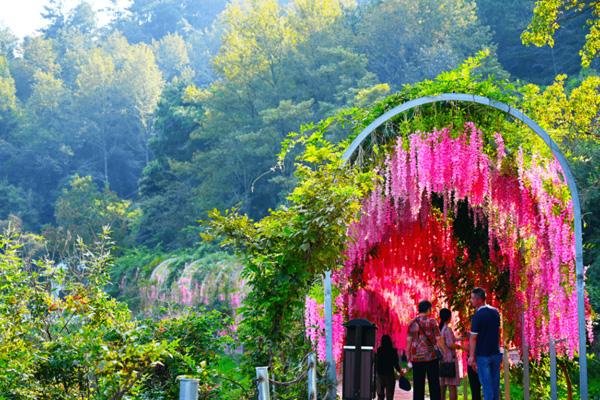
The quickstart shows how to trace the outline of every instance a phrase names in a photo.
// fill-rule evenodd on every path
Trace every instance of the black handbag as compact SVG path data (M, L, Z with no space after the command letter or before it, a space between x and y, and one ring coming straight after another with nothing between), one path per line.
M440 362L439 367L439 376L445 378L455 378L456 376L456 364L453 360L452 362Z
M400 389L406 391L410 391L411 389L411 384L409 380L403 375L401 375L398 380L398 384Z

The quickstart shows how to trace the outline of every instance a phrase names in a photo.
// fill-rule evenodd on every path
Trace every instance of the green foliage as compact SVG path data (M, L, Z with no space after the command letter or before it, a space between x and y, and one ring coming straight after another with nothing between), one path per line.
M222 398L220 392L231 389L225 378L237 378L235 371L230 369L226 375L218 372L220 360L226 348L233 345L232 339L224 333L231 323L230 319L218 311L190 310L177 316L157 321L134 321L126 305L110 297L103 289L109 283L108 269L112 261L108 250L111 245L105 234L90 248L79 241L77 249L59 264L30 257L33 241L43 239L9 233L0 237L0 318L3 330L0 340L0 397L14 399L123 399L130 398L167 399L174 398L178 390L177 375L187 375L200 378L204 399Z
M176 34L170 34L157 41L153 42L154 51L156 55L157 63L163 73L164 73L166 80L170 81L174 77L179 76L186 71L190 69L188 53L185 41L182 37Z
M226 24L223 43L215 60L215 68L225 78L204 89L185 84L184 80L174 83L164 94L159 109L153 146L157 159L146 168L142 181L144 220L148 222L148 230L142 225L141 240L152 245L161 243L168 248L191 242L187 232L196 233L196 219L205 217L208 210L239 205L243 211L258 216L282 201L291 181L290 172L274 176L273 167L279 143L288 133L307 121L320 119L338 106L351 103L356 92L374 83L373 76L366 71L366 59L350 50L336 34L341 8L339 2L330 2L325 8L311 7L312 2L295 4L284 7L272 2L254 2L243 5L231 4L222 17ZM229 156L235 148L235 157Z
M161 1L135 0L129 4L128 12L114 23L116 30L122 31L130 41L135 43L140 42L150 43L152 39L159 40L170 34L183 34L192 31L201 31L210 27L215 18L225 7L226 1L222 0L208 1L184 0L165 0Z
M12 185L5 181L0 182L0 220L7 220L11 216L15 216L22 220L24 219L29 222L35 222L37 219L36 211L31 192L27 192L20 187Z
M396 90L406 83L412 83L431 78L444 71L456 67L462 60L491 45L489 28L481 24L478 19L474 2L459 0L424 0L412 1L392 0L394 1L366 2L355 11L361 16L354 28L356 32L355 41L358 50L367 56L369 63L369 70L375 73L381 82L392 84Z
M85 21L77 21L82 15L74 15L68 18L53 39L29 38L22 43L18 57L9 58L9 75L4 72L5 58L0 55L0 125L3 143L2 150L3 178L10 184L32 192L40 220L26 220L29 227L54 222L54 203L64 183L75 174L93 176L127 199L134 197L141 168L149 159L148 139L152 131L152 115L164 83L150 47L146 45L131 45L118 35L113 35L101 42L94 42L95 36L85 28ZM13 78L17 97L12 99L7 91Z
M300 318L298 314L309 287L323 271L337 267L341 262L341 250L344 246L346 224L359 209L359 200L370 186L371 179L368 174L351 174L344 168L339 157L341 148L333 146L321 147L324 142L323 131L313 134L306 144L306 151L297 161L297 173L298 185L289 196L289 206L278 208L257 223L235 212L222 214L215 210L210 214L212 233L226 237L225 243L244 250L247 262L244 274L252 289L246 300L242 312L245 321L240 329L240 335L254 363L268 362L276 356L283 357L283 351L302 341ZM326 129L326 123L320 129Z
M510 0L501 2L493 0L477 0L477 11L482 24L487 25L491 28L499 62L513 77L537 84L545 85L550 84L555 75L562 73L572 75L578 73L581 67L578 51L583 45L585 41L585 32L582 28L585 23L585 19L590 16L588 12L577 15L571 15L563 20L556 34L556 39L553 47L544 47L526 46L521 41L520 36L530 22L533 14L534 2L519 0Z
M39 71L55 75L59 73L60 69L54 49L54 43L50 40L39 37L29 37L25 39L21 49L22 53L22 57L11 59L11 72L15 79L18 98L23 101L30 96L32 87L34 74Z
M135 393L156 362L167 357L170 350L167 342L138 342L139 329L131 320L127 308L107 296L102 288L107 282L106 269L110 259L105 236L92 251L80 242L77 254L59 265L41 260L37 261L22 258L19 239L10 235L1 237L0 265L3 272L1 276L0 320L4 328L0 340L2 373L0 377L0 392L13 398L65 399L76 398L119 399Z
M116 34L110 37L103 47L92 49L87 59L81 66L76 81L76 90L74 94L83 122L82 134L87 139L80 144L79 151L88 155L94 162L94 177L102 179L106 186L110 187L118 193L129 195L135 191L138 175L141 170L141 164L149 159L147 143L150 132L150 116L154 110L162 88L162 78L149 45L130 45L123 36ZM126 129L120 130L112 128L120 125ZM120 112L121 108L129 110L127 114Z
M104 227L108 227L111 232L111 236L119 246L125 247L127 239L132 233L139 215L139 211L133 207L130 201L119 199L117 195L106 188L101 192L90 176L82 177L76 176L71 180L69 189L65 188L57 200L55 214L58 227L65 235L81 238L85 243L91 244L97 240Z
M0 112L4 113L6 111L15 109L16 105L16 94L15 81L11 76L7 61L5 56L0 54Z
M587 20L587 24L589 28L585 38L585 43L579 53L581 57L581 62L583 66L588 67L597 56L600 48L600 2L596 1L564 0L541 0L536 2L533 12L533 17L529 25L521 36L524 43L539 46L547 45L551 47L554 46L554 37L555 33L560 26L561 18L569 17L574 14L584 13L591 10L591 14Z
M179 386L174 384L179 376L191 376L199 379L200 399L221 399L223 391L221 382L223 378L219 368L220 360L226 347L234 345L233 339L221 332L233 322L228 317L217 311L198 310L198 311L183 313L178 316L156 322L152 321L146 321L146 328L155 341L173 343L173 355L166 360L164 364L154 370L145 383L144 392L152 395L151 399L172 399L177 397L179 392Z

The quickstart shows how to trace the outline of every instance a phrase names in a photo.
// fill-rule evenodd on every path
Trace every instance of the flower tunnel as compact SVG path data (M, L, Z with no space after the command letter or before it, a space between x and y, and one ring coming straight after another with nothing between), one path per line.
M461 334L467 333L472 312L468 303L471 288L479 285L487 290L490 303L499 309L503 317L503 341L506 346L528 349L529 358L536 359L548 351L550 340L556 340L557 353L571 357L579 352L582 399L586 390L585 341L592 338L591 327L584 317L590 311L583 288L583 268L581 264L581 223L576 189L566 162L549 137L523 114L488 99L462 95L444 95L420 100L397 107L375 121L360 134L347 153L349 159L361 142L386 121L411 107L439 101L458 100L476 101L508 112L534 129L551 148L553 155L527 151L521 146L508 150L504 134L469 120L461 125L399 135L389 141L375 166L378 178L369 196L363 200L360 216L348 226L345 265L331 274L334 288L331 330L331 348L327 350L324 306L307 297L305 318L307 335L317 348L319 357L340 360L344 337L342 322L352 318L365 318L376 324L378 335L390 334L397 348L404 350L407 324L415 317L417 302L429 298L437 308L447 306L455 312L455 324Z

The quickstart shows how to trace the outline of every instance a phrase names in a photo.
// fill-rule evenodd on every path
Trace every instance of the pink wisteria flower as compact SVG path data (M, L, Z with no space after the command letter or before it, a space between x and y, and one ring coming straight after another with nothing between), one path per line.
M379 171L382 181L363 202L360 218L349 226L345 265L332 276L341 293L337 300L334 322L334 341L338 347L343 339L342 318L366 318L378 325L378 335L390 333L397 347L403 348L407 324L414 315L415 306L418 300L451 298L457 292L460 279L466 278L481 285L493 285L501 274L507 274L510 294L502 303L491 290L491 301L502 310L506 324L512 325L510 341L519 346L523 332L529 346L531 356L535 358L548 349L549 338L564 339L558 346L558 351L571 357L578 348L577 303L575 285L574 241L572 203L559 195L565 188L564 174L556 160L545 160L534 154L528 162L520 148L515 154L516 175L508 175L501 167L507 156L504 139L500 133L494 133L495 153L491 158L484 150L483 134L473 123L467 122L462 133L453 139L448 128L427 133L415 132L405 139L399 138ZM458 239L453 224L461 202L468 204L472 225L487 228L487 260L470 253L467 244ZM309 297L306 301L306 334L318 349L320 358L324 357L324 326L322 306ZM434 287L442 270L448 283L443 287ZM432 206L433 195L441 200L441 209ZM460 324L468 325L468 315L459 315Z

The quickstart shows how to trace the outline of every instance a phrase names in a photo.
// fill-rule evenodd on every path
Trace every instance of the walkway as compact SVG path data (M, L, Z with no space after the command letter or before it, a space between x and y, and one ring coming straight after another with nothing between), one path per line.
M413 396L412 398L413 394L412 391L408 392L396 388L395 394L394 396L394 400L412 400ZM429 397L426 397L426 400L429 400Z
M413 395L412 391L407 392L399 389L400 388L396 388L394 398L394 400L412 400L413 396ZM338 395L341 399L342 387L341 382L338 386ZM429 400L429 397L426 396L425 400Z

